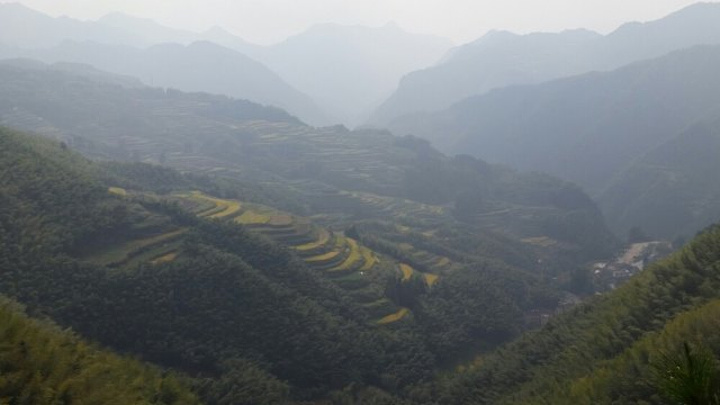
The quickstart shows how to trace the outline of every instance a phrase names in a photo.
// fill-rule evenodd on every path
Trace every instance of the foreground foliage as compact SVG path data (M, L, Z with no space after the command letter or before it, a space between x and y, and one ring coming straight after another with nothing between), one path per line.
M163 374L160 370L144 365L137 361L123 358L88 344L69 332L62 330L48 322L42 322L28 318L19 306L5 298L0 298L0 402L12 404L55 404L62 403L85 404L199 404L190 390L174 377Z
M526 336L480 361L480 365L467 372L442 381L437 386L440 403L564 404L582 403L605 404L663 403L653 373L654 364L661 361L663 353L680 353L684 342L706 346L718 357L720 346L717 331L720 325L720 225L708 229L675 255L653 266L616 291L597 298L553 320L541 331Z

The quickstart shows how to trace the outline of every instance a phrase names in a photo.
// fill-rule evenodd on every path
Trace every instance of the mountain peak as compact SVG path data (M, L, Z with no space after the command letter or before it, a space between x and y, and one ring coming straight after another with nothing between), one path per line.
M12 2L8 3L0 3L0 13L4 14L8 14L12 13L13 16L18 18L32 16L44 16L50 18L50 17L34 9L30 8L23 4L16 2Z
M667 17L671 17L675 15L689 14L704 13L709 11L720 12L720 3L714 2L699 2L685 7L671 14Z
M215 25L205 31L204 34L217 35L232 35L229 31L222 27L217 25Z
M394 21L390 21L381 27L383 29L397 31L403 31L404 33L404 30L398 23Z
M715 23L720 17L720 3L714 2L699 2L683 8L664 17L656 20L645 22L631 22L621 25L616 31L611 34L629 32L640 29L646 26L674 24L688 24L693 25L698 23L699 21Z
M469 43L468 45L477 45L490 43L509 39L519 37L520 35L505 30L501 30L491 29L486 34L475 40Z

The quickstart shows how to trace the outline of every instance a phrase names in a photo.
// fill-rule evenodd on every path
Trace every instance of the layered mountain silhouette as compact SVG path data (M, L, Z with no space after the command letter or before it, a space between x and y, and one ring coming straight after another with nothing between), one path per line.
M193 37L192 33L165 28L149 20L136 18L121 14L111 14L99 20L99 22L124 31L140 34L145 40L155 43L166 42L191 42L192 38L211 41L245 54L267 65L293 86L312 97L326 111L338 121L351 125L363 122L372 110L395 89L400 78L406 73L435 64L453 44L449 41L435 36L412 34L391 23L378 28L324 24L314 26L303 32L277 44L266 46L253 45L217 26Z
M166 27L148 19L138 18L120 13L112 13L96 21L85 22L68 18L53 18L18 4L0 5L0 45L17 49L0 57L34 57L47 61L64 61L89 63L101 69L123 74L135 74L134 72L109 69L102 61L108 54L117 53L116 60L127 55L129 50L107 46L123 46L143 49L172 43L185 46L165 49L174 49L173 59L165 60L156 58L157 48L147 49L143 58L155 59L154 64L163 68L153 72L153 80L148 81L147 68L141 68L140 77L149 84L167 85L158 77L172 71L176 78L167 83L186 91L197 90L248 98L253 101L272 104L288 110L311 124L342 123L352 125L364 122L372 110L395 89L398 81L404 74L435 64L452 45L450 41L438 37L407 33L392 23L378 28L329 24L315 26L278 44L266 46L252 44L218 26L200 33ZM72 59L66 41L95 43L94 50L104 56L87 55L81 59ZM207 64L220 65L235 72L235 78L194 61L194 77L185 77L184 60L194 60L205 57ZM241 54L232 56L218 48L211 52L208 45L192 46L196 42L212 42ZM261 70L272 70L278 76L270 80L270 74ZM228 88L216 85L220 81L226 82ZM33 54L22 51L34 48ZM258 62L250 65L248 58ZM200 47L204 53L198 53Z
M485 93L490 90L511 85L536 83L596 70L611 70L633 62L660 56L672 51L697 45L720 43L720 3L697 3L659 20L646 23L628 23L606 36L582 30L570 31L555 34L539 33L524 35L494 31L473 42L455 49L437 66L409 74L402 79L396 92L375 111L370 121L374 124L385 124L400 116L415 112L428 112L442 110L468 97Z
M104 43L121 44L131 46L145 46L150 45L139 35L97 22L87 22L65 17L55 18L31 9L19 3L5 3L0 5L0 44L25 48L45 48L55 46L65 40L84 41L90 40Z
M277 45L259 49L252 55L276 71L291 84L312 97L327 111L345 123L358 124L366 120L370 112L395 89L400 78L408 72L435 64L452 45L449 41L434 36L411 34L392 24L377 28L323 24L314 27Z
M87 64L108 72L135 77L152 86L171 88L194 92L205 92L226 95L280 107L311 123L327 123L326 119L320 110L309 97L294 89L273 72L260 63L230 49L208 42L196 42L187 46L176 44L162 44L143 49L117 45L108 45L89 42L65 42L60 45L49 49L33 50L22 50L16 49L5 52L5 56L18 56L36 59L46 62L70 62Z
M671 140L699 121L716 118L720 104L720 46L700 46L652 60L636 63L612 72L587 74L537 85L516 86L493 91L488 94L467 99L440 113L416 115L397 120L392 126L398 133L412 133L429 139L449 153L468 153L488 160L527 170L543 171L580 184L606 204L609 220L617 224L631 225L622 203L644 197L643 187L616 185L617 178L649 152ZM665 237L680 230L668 223L657 223L652 229ZM697 231L699 223L691 221L685 231ZM653 220L663 222L663 215L652 215ZM686 200L684 209L690 209L692 202ZM636 207L643 212L647 205L641 204ZM677 146L669 150L682 153ZM647 218L640 223L650 226ZM697 218L705 217L707 213L700 213ZM602 197L606 191L613 196ZM612 184L616 191L609 191ZM618 187L624 191L618 195Z

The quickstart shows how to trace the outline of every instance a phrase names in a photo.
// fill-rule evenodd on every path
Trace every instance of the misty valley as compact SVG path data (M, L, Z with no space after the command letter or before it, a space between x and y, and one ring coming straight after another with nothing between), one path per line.
M257 45L218 27L203 32L176 28L116 11L96 20L54 16L19 3L0 3L0 404L318 404L442 405L447 404L720 404L720 74L720 3L697 3L645 23L628 22L606 35L583 29L523 34L495 30L461 46L440 36L410 33L393 22L376 28L323 22L273 45Z

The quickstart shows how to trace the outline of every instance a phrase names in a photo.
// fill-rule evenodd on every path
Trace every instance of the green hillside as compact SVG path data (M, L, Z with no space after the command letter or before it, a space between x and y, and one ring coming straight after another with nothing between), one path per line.
M523 312L556 305L558 291L532 272L535 251L525 244L488 233L467 240L466 246L454 243L473 233L458 226L438 230L437 223L451 218L442 207L398 199L355 195L350 198L371 198L385 217L407 212L404 226L381 218L338 229L346 220L325 216L301 217L255 201L268 201L274 192L224 179L216 180L144 164L96 163L86 160L61 143L4 129L0 131L0 172L7 173L0 184L0 270L0 292L26 304L30 313L44 315L98 343L189 375L201 400L211 403L271 403L291 399L315 399L333 396L386 396L380 390L399 395L417 383L430 380L436 370L473 352L484 352L525 330Z
M322 404L464 404L663 403L656 367L688 347L698 354L720 352L714 333L719 305L720 226L711 227L671 258L648 268L614 291L593 296L589 265L611 257L618 245L594 202L576 185L538 172L523 173L466 155L447 157L416 136L397 137L384 131L308 126L279 110L217 96L125 85L111 76L17 61L0 64L0 123L37 132L37 136L0 126L0 295L24 306L31 318L52 320L58 327L30 320L8 304L0 304L5 342L0 347L0 403L65 403L75 396L90 403ZM715 172L716 124L692 128L629 165L629 178L613 177L616 199L605 202L617 208L623 226L636 226L683 204L691 208L678 224L651 226L685 233L713 218L717 189L705 178ZM651 68L641 63L616 73L599 74L533 88L543 98L574 94L575 86L601 78L620 88L625 74ZM615 93L587 103L602 103L600 118L611 116ZM697 107L692 102L671 119L677 127ZM625 207L621 198L629 187L643 195ZM698 103L716 99L710 88L702 88ZM526 89L510 89L501 93L513 100ZM673 55L665 69L687 64ZM116 352L114 356L82 341L90 341ZM626 110L626 120L643 118ZM508 119L491 114L477 119Z
M687 239L699 229L720 219L720 183L716 175L720 170L720 121L715 119L709 122L702 122L694 125L675 138L652 150L614 179L611 184L599 197L599 203L607 214L608 220L612 227L625 234L633 227L638 227L653 237L673 238L680 237Z
M271 403L288 395L287 385L271 376L271 372L297 389L296 396L316 395L377 373L377 369L409 349L422 357L422 342L409 331L409 342L385 356L383 348L401 336L376 336L372 328L364 326L370 316L331 283L323 279L275 244L247 233L239 227L195 220L172 206L149 198L134 201L111 193L90 175L91 163L64 149L60 144L2 130L0 170L13 175L2 177L2 238L0 290L27 305L32 313L42 313L92 339L119 350L135 353L150 361L194 375L204 388L204 400L226 403ZM230 388L251 382L265 388L242 392ZM431 363L420 365L408 363L396 367L431 371Z
M0 402L11 404L51 404L64 403L87 404L199 404L197 398L177 379L160 371L134 360L126 359L102 350L85 342L72 333L65 331L46 321L42 322L28 318L18 305L5 298L0 298Z
M410 133L430 140L441 149L450 153L467 153L490 162L505 164L521 170L540 171L578 184L599 202L608 221L619 235L624 236L629 229L638 225L651 229L655 237L672 239L682 234L687 237L718 219L710 206L714 192L699 190L696 198L690 189L703 188L706 170L691 172L678 166L691 150L704 142L692 127L703 122L713 123L717 120L720 103L720 82L716 73L720 67L720 46L714 45L685 49L654 59L637 62L609 72L595 72L534 85L506 87L466 99L441 112L415 115L400 120L391 128L399 133ZM703 156L711 156L711 161L718 160L705 149Z
M298 214L341 214L363 219L385 215L384 207L356 192L441 206L462 223L467 223L482 232L489 230L511 235L515 239L549 236L564 243L571 255L580 251L583 256L602 256L612 250L611 238L594 203L566 183L547 176L520 173L464 156L449 158L439 153L426 142L412 137L399 138L383 131L350 131L342 127L313 128L297 122L281 112L250 103L213 96L147 88L130 89L87 79L52 68L31 69L4 64L0 69L0 120L7 126L33 131L65 141L71 148L91 157L163 164L186 172L204 174L262 185L263 189L275 189L304 205ZM454 209L460 200L461 211Z
M596 298L553 320L541 331L529 334L491 355L479 358L467 371L440 381L438 399L442 403L562 404L577 403L619 404L640 403L661 404L656 380L652 378L653 368L663 356L681 353L683 342L712 349L716 357L720 351L717 339L717 323L720 251L720 226L714 226L704 232L675 255L653 266L614 292Z
M271 109L221 97L144 88L127 88L56 70L6 66L1 68L0 117L2 121L59 140L48 140L3 129L0 134L2 178L0 292L28 306L32 314L42 314L94 341L188 375L202 401L224 404L336 399L404 397L445 369L487 353L537 325L527 320L530 313L555 311L568 288L571 275L590 260L607 257L616 245L594 203L574 185L540 174L523 174L466 156L446 157L415 137L398 138L384 132L309 127ZM93 162L79 156L74 149L96 158L121 160Z
M696 4L656 21L627 24L607 36L580 29L522 35L497 30L447 53L440 61L395 83L403 71L433 61L446 46L431 37L404 33L394 24L372 29L323 24L272 46L251 46L218 26L202 34L163 27L148 19L114 14L97 21L53 18L14 4L0 6L0 34L0 56L38 58L0 60L0 405L141 404L274 405L720 405L720 117L720 4ZM357 123L392 87L398 90L370 118L391 127L314 126L327 120L307 97L285 84L285 79L313 97L331 114ZM299 17L312 17L319 9L305 7ZM275 74L236 49L277 70ZM323 10L331 17L343 8Z

